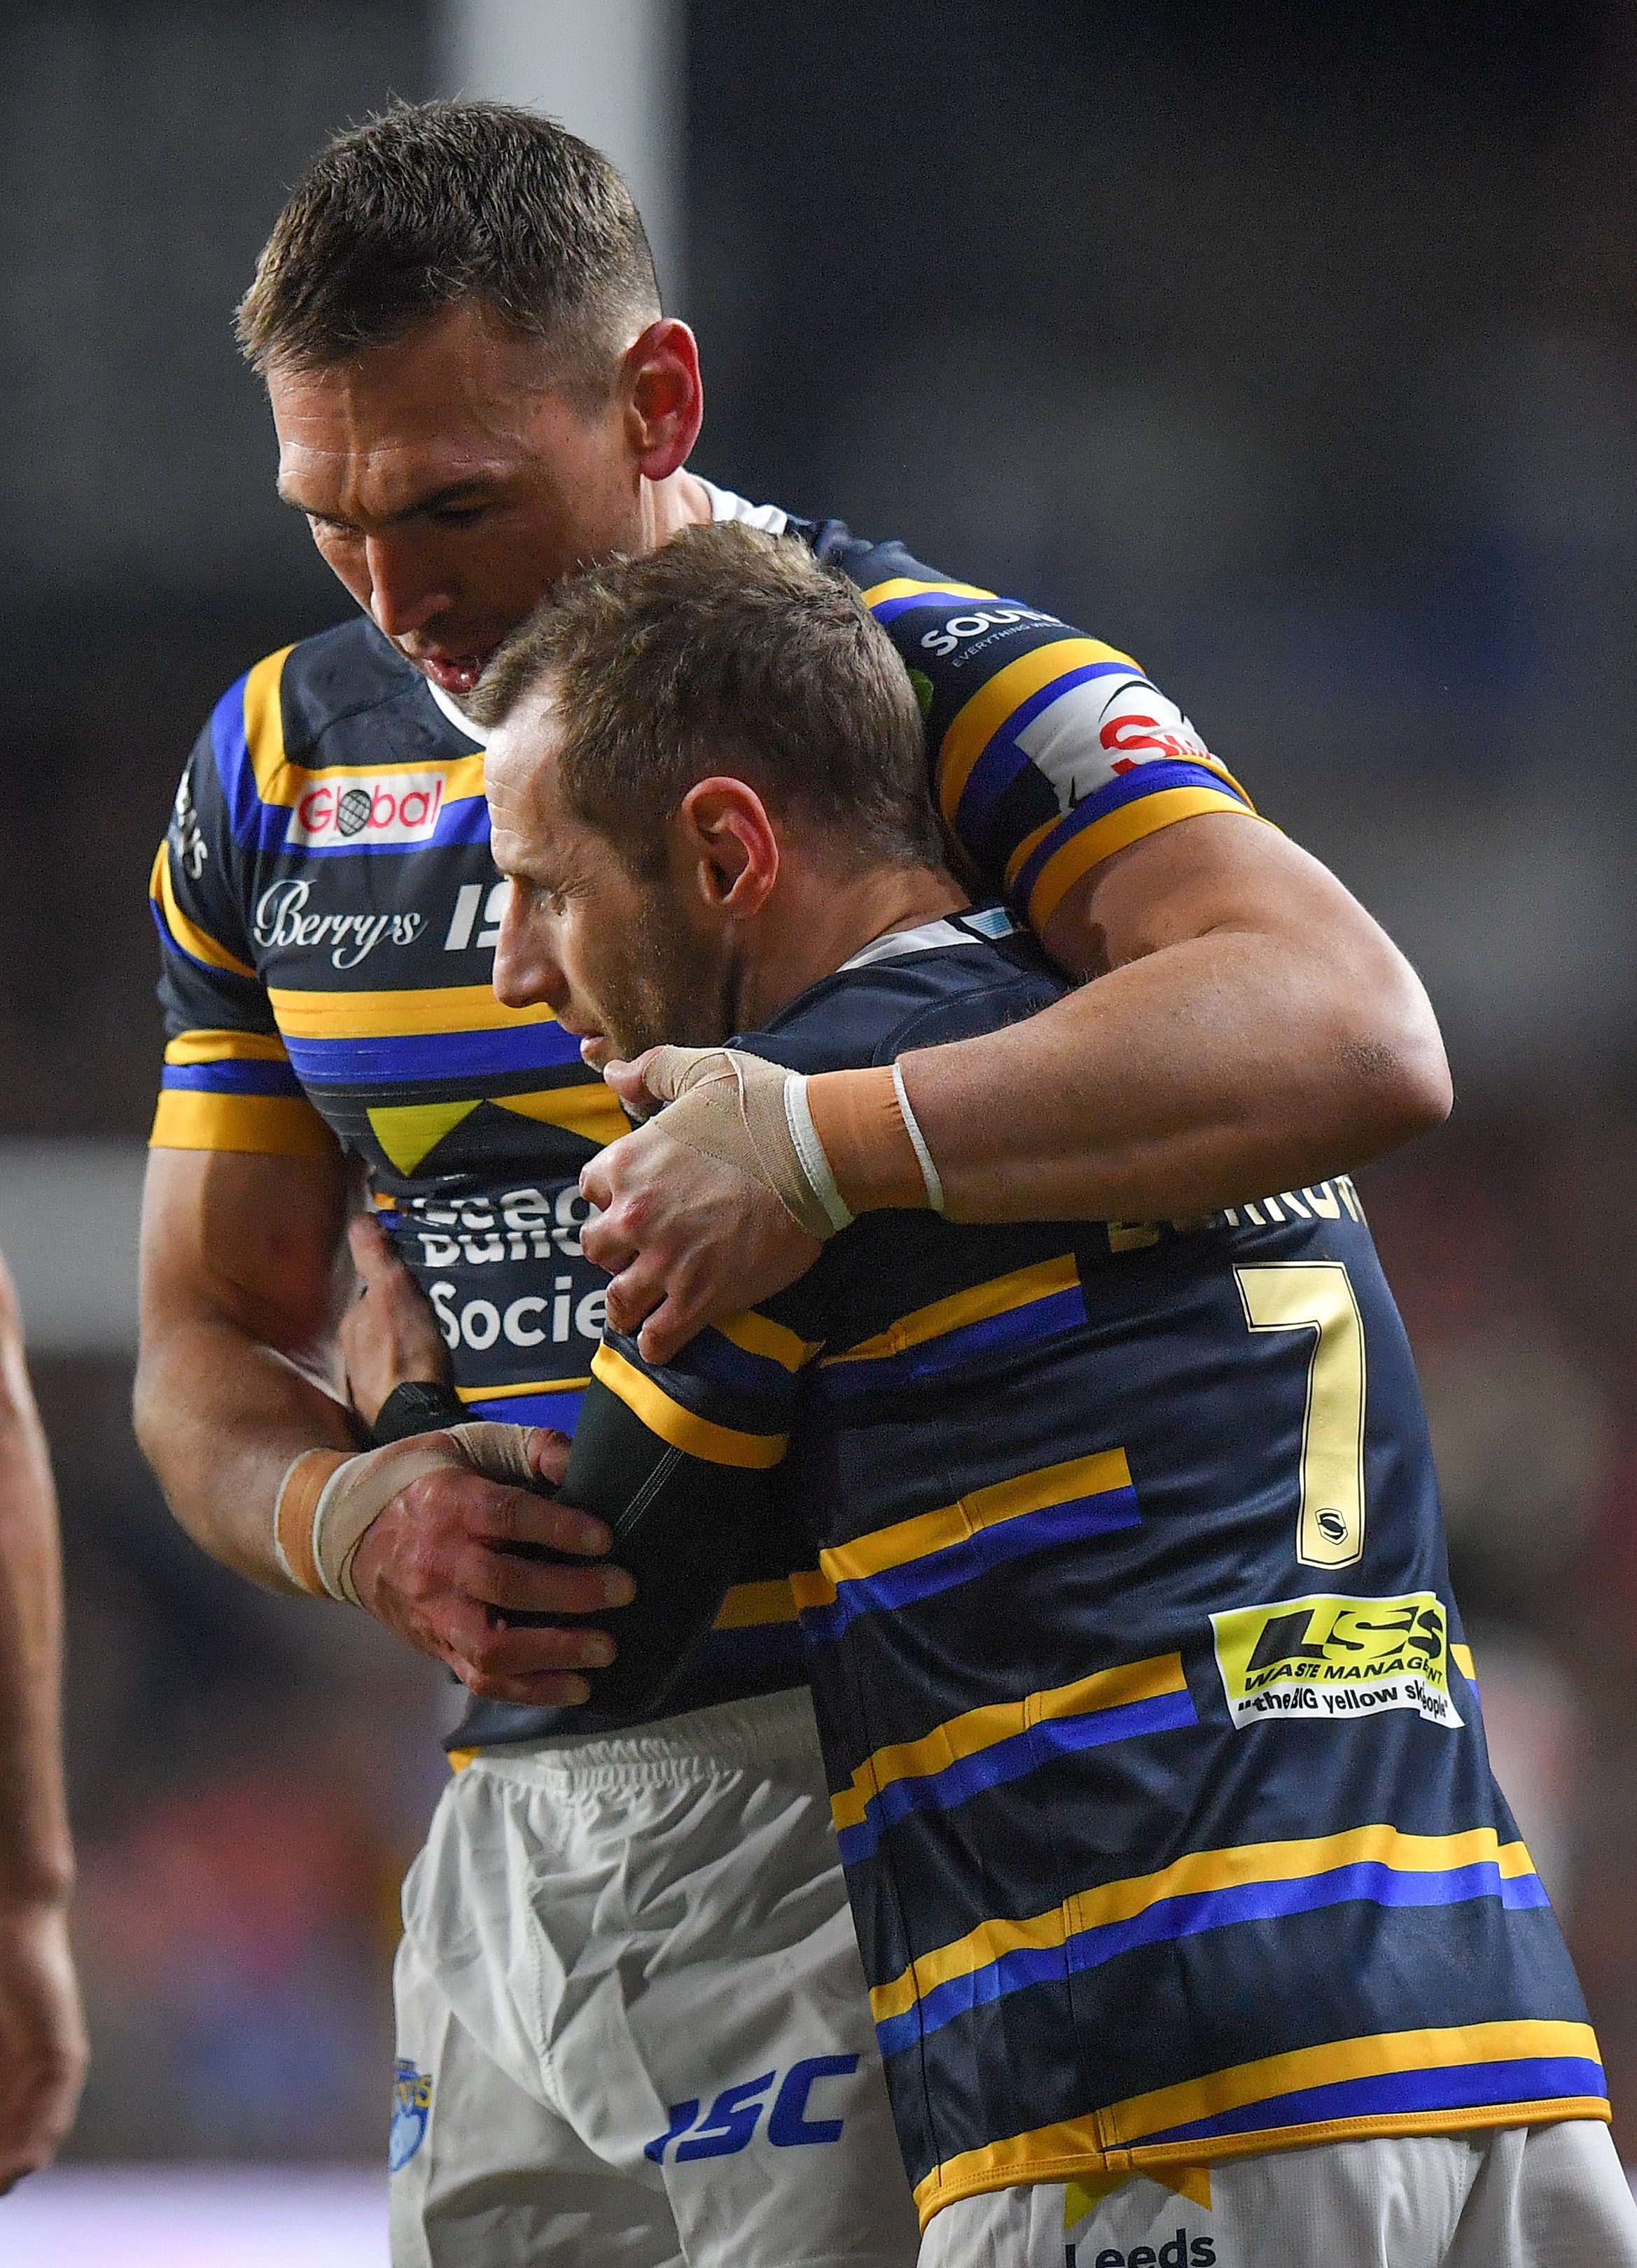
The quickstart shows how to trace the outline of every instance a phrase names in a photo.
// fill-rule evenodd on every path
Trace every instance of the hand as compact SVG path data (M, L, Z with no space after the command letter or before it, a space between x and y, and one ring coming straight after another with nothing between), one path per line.
M85 2073L88 2052L82 2008L69 1944L66 1909L52 1900L0 1909L0 2193L51 2161L72 2125Z
M398 1385L413 1381L450 1382L453 1374L434 1310L402 1261L389 1234L374 1218L361 1214L350 1222L347 1235L360 1286L342 1322L339 1334L353 1405L367 1425L372 1425L383 1403Z
M580 1190L600 1211L580 1232L585 1256L610 1273L608 1318L614 1329L637 1335L644 1359L662 1364L702 1328L765 1299L802 1276L822 1251L822 1242L802 1231L771 1189L733 1167L667 1137L662 1116L607 1147L581 1174ZM667 1097L649 1087L644 1076L655 1050L630 1063L610 1063L604 1076L629 1112L642 1116Z
M534 1706L574 1705L589 1699L591 1688L579 1670L605 1667L615 1658L615 1643L606 1631L586 1624L520 1626L510 1618L520 1614L587 1616L629 1603L636 1591L631 1575L620 1567L556 1565L527 1555L533 1547L594 1557L607 1551L613 1538L604 1523L562 1502L465 1473L438 1472L415 1481L398 1493L365 1533L352 1563L352 1579L364 1606L417 1649L448 1664L471 1691L482 1697ZM542 1479L555 1487L567 1469L568 1437L541 1428L530 1439L530 1460Z

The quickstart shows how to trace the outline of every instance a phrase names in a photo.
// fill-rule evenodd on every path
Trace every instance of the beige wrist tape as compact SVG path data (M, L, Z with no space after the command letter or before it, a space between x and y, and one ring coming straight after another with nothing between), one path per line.
M771 1191L800 1228L820 1240L847 1226L859 1212L889 1207L943 1209L941 1184L911 1110L896 1065L803 1076L737 1050L659 1049L644 1074L651 1094L671 1103L662 1121L665 1132L699 1153L726 1163Z
M275 1549L279 1565L291 1580L312 1594L361 1605L351 1575L352 1563L364 1535L394 1497L417 1479L441 1470L472 1471L511 1487L530 1487L535 1477L527 1454L530 1429L514 1425L474 1422L354 1454L319 1448L295 1458L284 1477L275 1508Z

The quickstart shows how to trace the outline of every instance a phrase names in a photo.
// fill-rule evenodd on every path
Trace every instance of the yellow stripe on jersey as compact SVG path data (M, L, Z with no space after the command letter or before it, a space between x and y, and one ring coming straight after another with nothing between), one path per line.
M1452 1643L1449 1647L1450 1655L1456 1665L1469 1683L1474 1683L1476 1675L1473 1658L1470 1646L1460 1643Z
M1127 664L1136 677L1143 675L1139 665L1128 656L1096 639L1071 636L1022 655L979 688L950 722L939 751L936 770L940 806L953 829L957 806L972 771L993 736L1021 704L1060 677L1101 662Z
M1309 1879L1346 1866L1372 1863L1404 1874L1438 1874L1489 1861L1504 1879L1526 1878L1536 1870L1522 1840L1501 1845L1493 1827L1442 1837L1414 1836L1380 1822L1324 1837L1259 1844L1190 1853L1162 1870L1072 1894L1058 1905L1026 1919L987 1919L961 1938L921 1955L893 1982L871 1991L872 2009L877 2023L903 2014L938 1986L988 1967L1008 1953L1021 1949L1052 1949L1088 1930L1131 1920L1168 1899L1272 1881Z
M652 1377L638 1369L605 1341L593 1358L592 1374L622 1399L649 1431L686 1454L707 1462L741 1469L770 1469L782 1460L789 1442L787 1434L761 1435L730 1428L699 1417L672 1398Z
M1039 935L1073 886L1114 852L1181 821L1201 814L1230 811L1265 825L1272 825L1226 784L1220 790L1201 784L1161 790L1127 803L1071 836L1059 851L1047 859L1035 882L1025 913L1031 928ZM1007 862L1007 879L1008 886L1034 850L1060 821L1055 821L1025 838Z
M1338 2080L1516 2059L1565 2058L1596 2061L1599 2050L1590 2026L1564 2021L1528 2020L1382 2035L1278 2055L955 2155L934 2169L914 2190L923 2228L937 2212L959 2198L1026 2181L1063 2180L1086 2169L1140 2171L1154 2166L1191 2164L1267 2152L1272 2139L1268 2130L1146 2147L1132 2138ZM1458 2132L1574 2117L1610 2118L1608 2102L1601 2097L1566 2097L1537 2103L1517 2102L1341 2118L1272 2130L1279 2147L1382 2134Z
M630 1131L630 1125L611 1090L599 1079L521 1094L494 1095L488 1098L494 1107L539 1123L552 1125L604 1147Z
M978 600L993 600L998 594L986 589L943 579L924 580L897 577L860 593L862 603L870 609L896 599L930 594L947 594L952 597Z
M264 1061L288 1063L288 1052L278 1035L225 1029L202 1028L186 1032L167 1043L163 1059L168 1064L180 1066L225 1061Z
M946 1721L916 1741L886 1746L875 1751L855 1771L851 1786L831 1796L832 1818L838 1831L864 1822L870 1800L896 1781L928 1777L996 1744L1015 1738L1040 1722L1085 1715L1187 1690L1180 1655L1175 1653L1111 1668L1021 1699L984 1705Z
M166 843L161 843L151 873L151 895L161 913L165 927L178 947L189 957L206 965L249 979L256 975L253 968L230 953L184 912L175 896Z
M822 1348L823 1342L805 1342L796 1333L751 1309L714 1326L720 1335L748 1354L772 1360L793 1374L802 1368Z
M883 1332L840 1354L824 1357L820 1367L887 1358L970 1324L1073 1288L1080 1279L1073 1254L1036 1264L948 1297L904 1316Z
M585 1389L591 1382L589 1375L482 1387L456 1386L454 1390L464 1403L474 1404L502 1398L527 1395L540 1395Z
M717 1631L793 1623L798 1620L798 1611L789 1580L741 1584L730 1589L712 1626Z
M258 797L264 805L293 807L313 784L380 777L385 769L409 770L406 762L306 767L288 761L283 739L281 688L284 668L292 648L287 647L261 660L247 674L242 700L246 740ZM484 785L484 759L481 753L451 761L429 760L421 769L443 774L445 802L482 796Z
M150 1138L150 1147L282 1155L337 1156L337 1142L321 1116L304 1097L225 1094L190 1089L166 1089L160 1093Z
M323 992L269 988L267 996L281 1031L297 1039L357 1039L487 1029L555 1021L553 1012L544 1005L513 1011L498 1001L490 986L486 984L408 990Z
M1117 1448L1071 1460L975 1490L962 1499L820 1552L821 1573L803 1573L793 1578L802 1608L833 1605L838 1583L880 1574L964 1541L981 1530L1059 1503L1132 1487L1125 1452Z

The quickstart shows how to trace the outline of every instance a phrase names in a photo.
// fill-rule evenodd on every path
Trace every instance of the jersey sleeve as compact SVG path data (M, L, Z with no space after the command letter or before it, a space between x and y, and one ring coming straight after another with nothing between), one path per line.
M1249 797L1180 711L1126 654L1020 600L935 574L894 544L873 546L825 530L817 548L846 572L903 655L926 718L935 795L948 828L979 879L1040 933L1073 886L1117 850L1177 821L1212 810L1254 811Z
M563 1487L567 1499L605 1520L614 1536L610 1557L635 1576L638 1595L631 1605L601 1617L620 1648L613 1667L592 1675L592 1706L603 1714L638 1721L658 1710L714 1626L724 1602L775 1514L771 1476L785 1454L799 1375L820 1345L753 1311L701 1333L665 1366L648 1365L633 1338L609 1333L597 1351Z
M234 790L248 768L248 748L269 704L277 703L281 653L259 665L224 696L194 749L180 784L166 837L156 855L151 880L151 905L163 948L159 986L167 1040L160 1094L150 1142L156 1147L309 1155L333 1154L336 1140L299 1086L254 963L247 895L252 869L235 828Z

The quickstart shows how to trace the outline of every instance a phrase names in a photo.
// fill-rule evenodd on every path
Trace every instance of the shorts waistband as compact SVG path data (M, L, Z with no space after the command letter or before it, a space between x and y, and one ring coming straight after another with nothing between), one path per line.
M535 1783L595 1785L651 1773L660 1775L685 1764L734 1767L818 1760L818 1734L810 1691L802 1687L686 1712L645 1729L592 1738L569 1746L544 1748L528 1743L490 1745L477 1753L468 1768Z

